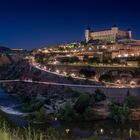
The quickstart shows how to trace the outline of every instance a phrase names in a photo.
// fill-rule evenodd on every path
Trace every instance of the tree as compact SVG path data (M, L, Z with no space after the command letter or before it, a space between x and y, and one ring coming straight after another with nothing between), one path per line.
M112 104L110 107L111 111L111 113L110 117L117 123L125 123L127 119L128 120L129 119L130 111L129 107L125 104L124 104L120 106L116 104Z
M101 75L99 79L99 81L102 81L111 82L112 80L111 76L108 74L103 74L105 75Z
M126 99L125 101L128 107L131 108L136 108L140 107L140 97L132 96L129 95Z
M91 69L87 68L84 68L80 70L79 73L83 75L87 78L93 78L91 77L95 76L95 71Z
M90 100L90 96L86 93L82 93L79 97L77 101L74 106L75 110L79 113L81 113L81 114L85 112L86 108L89 106Z
M138 57L137 60L138 64L137 62L138 67L140 67L140 57Z
M96 115L93 109L94 108L88 107L85 109L84 115L83 113L84 119L86 121L90 121L95 119L96 117Z
M64 106L65 107L60 108L60 110L59 110L57 115L59 119L60 118L62 120L69 121L73 120L76 112L75 111L73 107L70 103L67 102Z
M97 89L95 91L94 98L96 102L106 100L106 96L105 95L101 90Z

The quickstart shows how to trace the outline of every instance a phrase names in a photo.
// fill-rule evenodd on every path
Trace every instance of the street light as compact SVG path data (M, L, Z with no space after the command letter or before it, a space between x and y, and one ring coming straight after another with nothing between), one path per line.
M60 72L57 68L56 73L60 73Z
M70 129L66 128L68 129L65 129L66 133L69 133Z
M105 131L102 129L100 129L101 134Z

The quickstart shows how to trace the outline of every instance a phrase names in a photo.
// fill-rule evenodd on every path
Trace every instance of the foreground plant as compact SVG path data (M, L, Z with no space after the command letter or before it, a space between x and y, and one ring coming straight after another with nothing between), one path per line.
M0 128L0 140L62 140L62 136L57 132L53 129L49 129L45 132L36 131L31 129L32 128L18 129L20 128L13 129L7 128L9 127L4 124L2 128Z

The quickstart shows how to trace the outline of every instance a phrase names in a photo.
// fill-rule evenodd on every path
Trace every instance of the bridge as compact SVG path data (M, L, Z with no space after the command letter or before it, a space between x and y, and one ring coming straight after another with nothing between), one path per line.
M108 85L110 84L106 85L100 85L102 86L96 85L84 85L70 84L58 83L52 82L38 81L26 80L22 80L16 79L18 80L0 80L0 83L17 83L15 82L31 83L38 84L51 85L53 89L54 86L58 86L62 87L62 86L71 88L72 90L80 92L93 94L96 89L100 89L107 97L109 99L113 101L117 101L122 102L120 101L124 100L127 95L128 91L130 92L128 93L135 95L139 95L140 87L140 85L139 85L132 87L129 85L122 86L120 85Z
M106 75L111 75L115 74L117 76L122 75L126 75L132 77L130 78L134 78L138 72L140 75L140 68L138 67L134 67L118 66L113 66L107 65L109 66L103 65L105 66L100 66L94 65L96 66L80 65L74 65L58 64L48 64L40 66L35 62L31 62L31 64L32 66L38 68L36 69L44 70L44 66L46 70L44 71L52 73L57 74L57 71L59 71L59 75L61 75L66 76L62 74L66 72L69 73L74 73L78 75L80 70L83 69L89 69L93 71L94 71L96 79L99 80L101 76Z
M11 83L15 82L13 83L17 82L32 83L39 84L52 85L59 86L74 87L80 87L85 88L83 87L88 88L140 88L140 85L131 86L127 84L123 85L123 86L119 84L113 84L108 82L104 83L107 85L87 85L73 84L58 83L52 82L39 81L25 80L21 80L18 79L14 80L0 80L0 83Z

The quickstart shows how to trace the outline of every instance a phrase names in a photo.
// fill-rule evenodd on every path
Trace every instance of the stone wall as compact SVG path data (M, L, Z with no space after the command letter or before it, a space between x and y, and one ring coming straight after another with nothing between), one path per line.
M56 71L57 69L61 72L64 72L65 71L69 73L71 72L72 74L72 72L77 73L79 73L80 69L87 68L89 68L95 71L96 75L97 79L98 78L105 73L109 72L110 71L130 71L134 73L140 73L140 69L139 68L129 67L112 67L106 66L108 67L104 66L105 67L99 66L101 67L97 66L87 66L71 65L62 65L60 64L56 65L50 64L48 64L46 65L49 70L49 67L52 71Z

